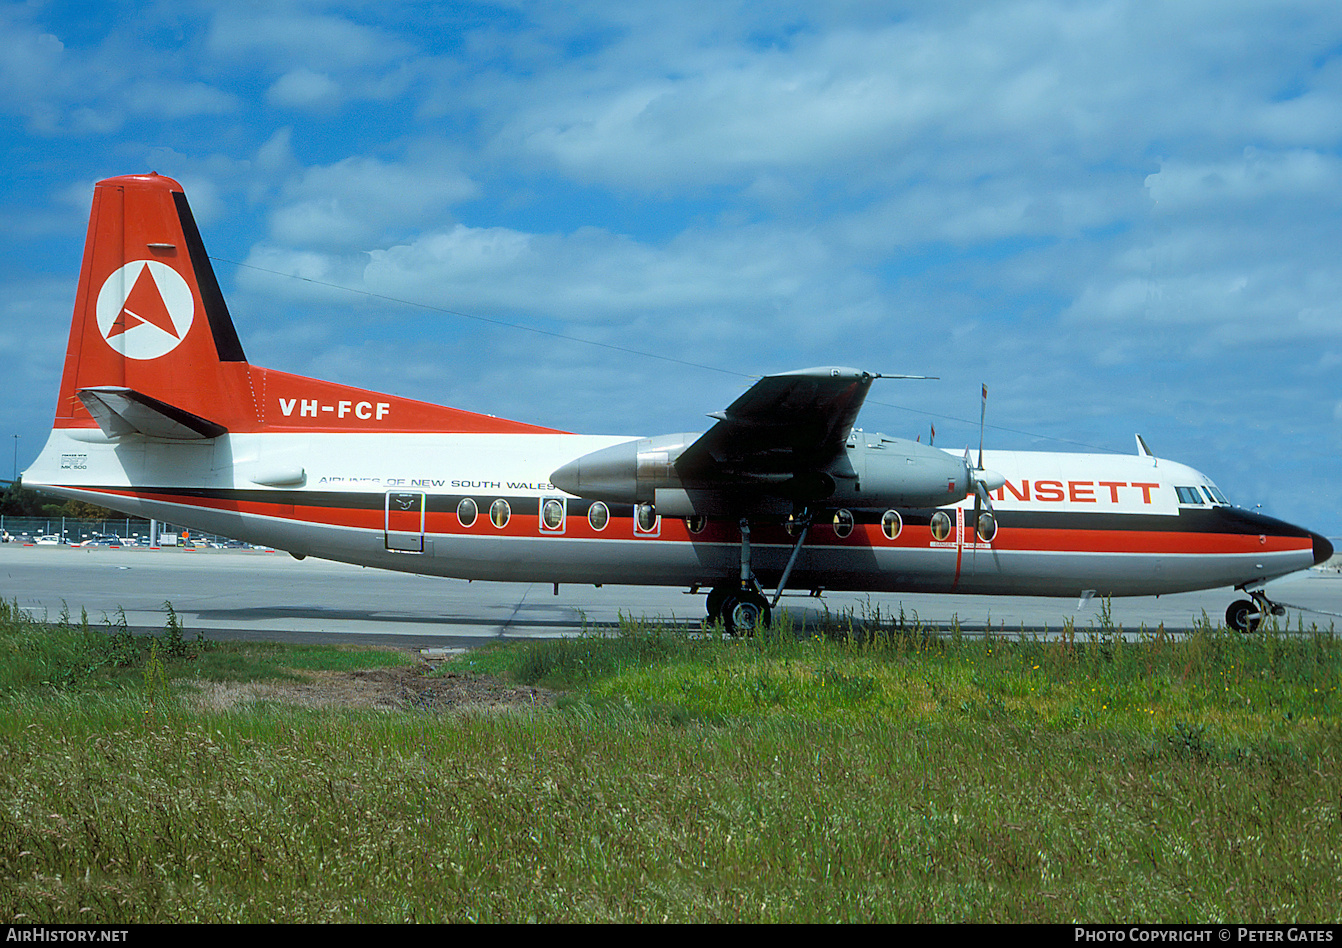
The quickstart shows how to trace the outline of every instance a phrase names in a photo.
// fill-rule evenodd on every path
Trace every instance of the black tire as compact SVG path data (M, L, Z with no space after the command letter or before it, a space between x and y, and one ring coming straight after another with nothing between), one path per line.
M1228 607L1226 614L1226 625L1237 632L1246 633L1257 630L1264 617L1255 614L1259 611L1257 606L1251 600L1237 600Z
M723 619L723 608L727 599L736 591L735 587L727 586L719 586L713 588L707 595L706 604L707 618L710 623L716 622Z
M730 634L737 635L741 634L750 635L757 629L767 628L771 621L771 610L764 597L754 592L738 592L730 594L723 603L722 618L725 630Z

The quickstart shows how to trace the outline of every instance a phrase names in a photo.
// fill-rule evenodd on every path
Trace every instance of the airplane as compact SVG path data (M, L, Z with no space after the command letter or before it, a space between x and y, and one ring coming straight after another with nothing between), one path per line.
M982 450L972 456L854 427L864 400L879 374L846 367L819 367L764 376L721 412L707 431L642 437L575 434L253 366L248 362L181 185L153 173L104 179L95 190L53 429L22 483L48 493L309 556L373 567L473 580L684 586L707 594L707 617L738 633L768 624L783 592L862 591L1127 598L1232 586L1246 595L1227 608L1227 625L1246 632L1283 609L1264 594L1266 581L1326 561L1333 547L1319 534L1230 504L1208 476L1152 453L1139 435L1134 455Z

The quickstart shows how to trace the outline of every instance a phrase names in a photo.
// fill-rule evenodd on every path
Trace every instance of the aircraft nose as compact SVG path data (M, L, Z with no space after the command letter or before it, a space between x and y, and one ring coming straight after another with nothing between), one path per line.
M1310 533L1313 541L1314 561L1315 565L1319 565L1330 559L1334 553L1334 548L1330 541L1321 535Z

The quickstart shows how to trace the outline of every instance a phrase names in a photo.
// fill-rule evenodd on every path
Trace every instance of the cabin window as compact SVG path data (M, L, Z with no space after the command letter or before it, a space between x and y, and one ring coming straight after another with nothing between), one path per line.
M987 511L983 511L978 518L977 523L977 529L978 537L984 542L990 543L995 537L997 530L997 523L993 514Z
M696 535L702 533L706 526L707 522L706 518L702 516L694 516L685 519L686 525L689 533Z
M790 514L785 524L785 528L789 536L796 537L805 529L809 522L804 520L798 519L796 515Z
M930 529L935 540L940 541L944 541L949 537L951 530L951 521L949 516L944 510L938 510L933 515L930 522Z
M597 501L589 508L587 518L592 529L597 532L603 531L608 524L609 520L609 511L606 505L602 502Z
M564 504L556 499L546 499L542 506L542 522L545 529L553 531L559 530L564 524Z
M636 511L637 525L639 529L644 532L652 532L656 526L656 516L655 507L651 504L638 504Z
M501 529L505 527L510 519L511 512L510 507L507 501L503 499L498 499L490 506L490 519L495 527Z
M1178 500L1180 504L1204 505L1203 497L1196 487L1176 487L1176 492L1178 496Z
M478 509L474 500L470 498L463 498L460 502L457 508L457 515L459 522L463 528L470 528L476 521L478 514Z
M886 538L892 540L896 539L902 531L902 519L898 512L894 510L887 510L882 518L881 525L882 531Z
M851 534L854 527L854 517L850 510L845 509L841 509L835 512L833 519L833 528L836 535L840 538L846 538Z

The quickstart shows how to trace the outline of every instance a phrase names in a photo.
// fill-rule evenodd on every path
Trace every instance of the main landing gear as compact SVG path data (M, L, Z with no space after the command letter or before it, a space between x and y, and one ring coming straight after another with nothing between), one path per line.
M1270 616L1283 616L1286 608L1269 600L1262 589L1251 591L1238 587L1249 595L1252 600L1238 600L1232 603L1226 613L1226 625L1237 632L1249 632L1258 631Z
M706 602L709 622L721 621L726 632L730 634L748 634L759 628L767 628L771 621L771 608L768 601L757 586L743 589L733 585L715 587L708 595Z
M766 598L751 568L750 521L742 518L739 523L741 534L741 562L739 583L716 585L707 596L706 604L709 622L721 621L725 631L731 634L747 634L770 625L772 608L777 605L808 534L811 523L810 512L803 510L794 516L797 539L772 601Z

